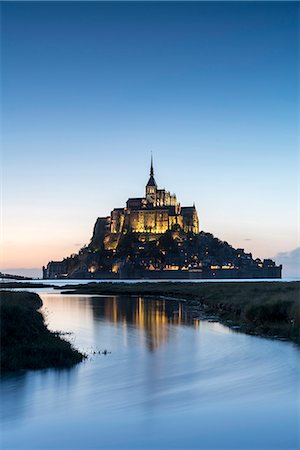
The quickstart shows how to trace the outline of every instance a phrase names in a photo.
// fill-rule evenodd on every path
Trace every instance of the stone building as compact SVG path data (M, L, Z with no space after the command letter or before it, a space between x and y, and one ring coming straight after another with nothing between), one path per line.
M199 231L199 224L197 212L195 206L182 207L178 201L175 194L172 194L164 189L158 189L154 176L153 162L151 157L150 176L145 188L145 197L129 198L126 203L126 207L113 209L109 217L99 218L96 223L97 230L102 230L103 234L107 233L112 234L120 234L128 232L161 234L171 229L177 228L187 232L192 232L197 234ZM115 240L111 235L108 240L110 243ZM109 248L112 246L107 243Z

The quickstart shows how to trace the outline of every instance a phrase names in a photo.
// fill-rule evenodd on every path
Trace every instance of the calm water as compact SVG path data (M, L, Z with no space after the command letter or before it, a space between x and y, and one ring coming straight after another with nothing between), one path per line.
M23 373L3 378L1 382L1 449L104 449L273 449L299 449L299 385L300 353L293 344L262 339L235 333L220 325L191 319L180 303L153 299L117 297L69 296L46 292L40 293L44 303L44 309L50 329L72 332L68 337L78 347L91 355L89 360L70 370L51 370ZM112 352L106 355L90 353L105 350Z

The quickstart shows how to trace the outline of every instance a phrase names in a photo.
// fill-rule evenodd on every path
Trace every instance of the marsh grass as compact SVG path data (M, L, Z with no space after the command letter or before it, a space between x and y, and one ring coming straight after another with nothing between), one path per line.
M25 369L40 369L54 367L69 367L83 360L86 356L79 352L68 342L62 339L58 333L54 333L49 331L45 324L43 316L38 310L42 307L42 301L36 293L22 292L0 291L1 359L1 372Z
M220 322L229 323L239 326L241 331L251 334L288 339L299 343L300 313L300 282L245 282L207 283L161 282L153 283L149 282L137 283L111 283L107 282L95 283L73 286L66 286L59 288L69 294L84 293L82 294L125 295L161 296L182 299L186 299L186 305L192 307L194 312L217 315Z

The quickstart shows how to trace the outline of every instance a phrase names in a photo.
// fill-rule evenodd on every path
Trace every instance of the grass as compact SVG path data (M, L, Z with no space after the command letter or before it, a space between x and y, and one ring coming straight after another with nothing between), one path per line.
M71 346L73 345L62 339L58 333L54 333L49 331L45 324L43 316L38 310L42 307L42 302L40 298L37 294L28 292L22 292L0 291L1 344L1 369L2 373L9 371L28 369L40 369L54 367L59 368L70 367L82 361L86 357Z
M68 293L100 294L111 295L150 295L167 296L180 299L184 299L193 312L202 316L215 315L220 322L237 326L244 332L262 336L287 339L300 343L300 282L275 282L229 282L207 283L161 282L153 283L149 282L137 283L92 283L74 286L65 285L62 289Z

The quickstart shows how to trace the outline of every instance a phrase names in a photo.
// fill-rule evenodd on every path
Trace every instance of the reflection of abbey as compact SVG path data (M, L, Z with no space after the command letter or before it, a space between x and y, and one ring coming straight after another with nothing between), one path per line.
M115 208L111 213L111 217L98 219L99 223L99 227L107 227L111 233L121 233L125 231L129 231L143 233L162 233L175 228L181 229L186 232L199 233L199 225L197 213L195 206L182 207L176 198L176 195L172 194L164 189L158 189L154 176L152 157L151 162L150 177L145 190L145 197L133 198L128 199L125 208Z
M90 243L86 246L82 247L78 253L59 261L51 261L43 269L43 278L95 278L102 279L119 278L123 279L134 278L176 278L180 279L193 278L275 278L281 277L281 266L276 266L275 261L267 260L253 259L252 254L245 252L242 248L235 249L229 244L203 231L199 232L199 224L197 212L194 206L181 206L174 195L164 189L158 189L154 176L153 163L151 158L150 176L145 189L145 197L129 198L124 208L115 208L108 217L99 217L96 221Z

